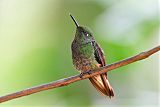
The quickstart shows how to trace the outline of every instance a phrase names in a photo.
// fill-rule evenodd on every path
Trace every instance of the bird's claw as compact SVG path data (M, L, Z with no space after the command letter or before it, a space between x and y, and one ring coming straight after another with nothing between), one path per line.
M81 78L83 78L83 75L87 73L88 75L92 74L90 72L91 70L88 71L79 73L81 74L78 76Z
M81 80L84 74L84 72L81 72L79 76L81 78Z

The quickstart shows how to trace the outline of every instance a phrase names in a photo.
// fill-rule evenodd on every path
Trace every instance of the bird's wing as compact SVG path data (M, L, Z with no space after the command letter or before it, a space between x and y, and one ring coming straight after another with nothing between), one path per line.
M94 49L95 60L100 64L102 65L100 66L105 66L106 65L105 58L103 52L103 51L98 44L94 41L92 44L94 48Z
M104 95L106 95L110 97L110 99L113 95L114 97L114 93L112 88L109 82L107 77L107 73L104 73L96 76L94 76L90 78L89 79L95 88ZM104 56L103 51L98 44L94 41L92 44L94 48L94 51L95 59L101 66L105 66L106 65Z

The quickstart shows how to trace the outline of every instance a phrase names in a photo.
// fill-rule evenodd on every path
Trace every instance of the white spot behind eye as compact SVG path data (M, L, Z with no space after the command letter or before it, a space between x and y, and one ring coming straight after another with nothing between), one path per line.
M90 34L85 35L88 37L89 35Z

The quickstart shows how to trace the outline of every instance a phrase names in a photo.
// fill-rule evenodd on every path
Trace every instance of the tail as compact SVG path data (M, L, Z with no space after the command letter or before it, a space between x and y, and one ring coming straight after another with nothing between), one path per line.
M107 74L105 73L103 74L89 78L90 81L96 89L104 95L111 97L110 98L114 96L113 88L111 86L107 78Z

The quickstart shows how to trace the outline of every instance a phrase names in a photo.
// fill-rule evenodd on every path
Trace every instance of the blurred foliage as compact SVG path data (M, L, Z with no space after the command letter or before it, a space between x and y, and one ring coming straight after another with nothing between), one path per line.
M80 25L85 25L90 27L94 32L94 36L105 52L107 63L112 63L131 56L155 46L158 44L158 23L159 25L158 16L158 6L156 0L147 0L145 2L137 0L131 1L123 0L119 1L113 0L40 0L0 0L0 77L0 96L13 92L41 84L47 83L59 79L77 74L77 73L72 64L70 45L74 37L76 28L69 16L69 12L76 18ZM109 72L109 79L117 95L111 100L102 96L89 84L88 80L77 82L65 87L55 89L38 93L1 104L2 107L8 106L15 107L20 106L22 107L27 106L31 107L32 106L55 107L59 106L66 107L84 106L87 107L111 106L118 107L126 105L127 106L136 106L140 105L145 106L147 105L152 106L158 106L158 95L159 91L158 86L158 55L156 54L147 60L138 62Z

